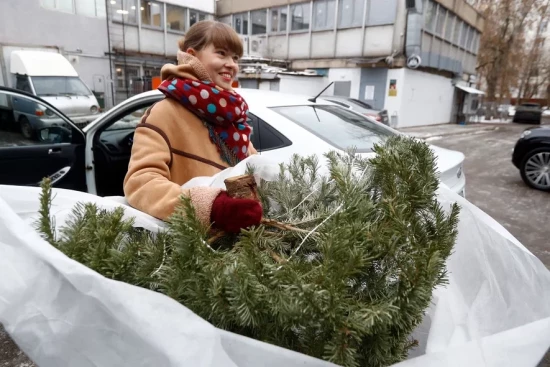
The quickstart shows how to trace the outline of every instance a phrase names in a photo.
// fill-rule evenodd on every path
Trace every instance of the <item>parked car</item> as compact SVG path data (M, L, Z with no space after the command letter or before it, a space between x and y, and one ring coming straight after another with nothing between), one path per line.
M524 182L529 186L536 189L546 191L550 191L550 126L542 126L527 129L521 135L514 148L512 156L512 162L520 171L521 176Z
M0 88L0 94L27 100L48 108L62 123L39 130L39 142L30 142L15 133L8 132L0 134L0 184L37 186L43 177L51 177L54 187L83 191L102 196L123 196L123 182L129 163L135 128L146 109L163 98L163 94L156 90L137 95L116 106L81 130L70 119L49 103L33 95L12 89ZM262 90L243 89L239 90L250 106L249 122L253 129L251 140L259 153L280 162L287 161L294 154L306 155L321 154L333 150L341 151L354 145L360 155L373 156L372 147L386 138L400 133L351 110L324 101L310 102L307 96L297 96ZM441 181L457 193L464 195L465 178L462 172L463 153L431 146L436 156Z
M389 126L389 118L386 110L381 111L374 109L371 105L364 102L358 99L353 98L349 97L335 96L324 96L320 98L331 102L355 111L365 115L371 117L377 121Z
M499 115L505 117L503 116L512 117L515 115L515 106L507 104L503 104L498 106L497 111Z
M521 122L537 124L541 124L542 109L540 104L534 103L524 103L516 108L513 119L513 122Z
M97 118L100 112L100 108L96 97L81 79L71 63L61 54L53 52L26 50L11 51L9 62L10 67L8 75L14 88L42 98L67 115L76 124L82 127ZM37 131L45 127L53 126L55 119L51 110L41 108L40 105L28 100L4 96L0 100L0 108L13 111L14 122L25 138L35 138ZM0 61L0 73L2 64Z

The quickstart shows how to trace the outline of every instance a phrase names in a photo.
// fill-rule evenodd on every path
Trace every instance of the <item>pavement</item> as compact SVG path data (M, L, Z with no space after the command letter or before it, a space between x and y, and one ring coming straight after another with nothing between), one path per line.
M519 172L511 162L512 150L522 131L531 126L504 122L492 122L468 125L457 125L451 124L399 129L403 132L426 140L431 144L450 149L460 151L465 154L464 170L466 177L466 198L498 221L550 269L550 227L547 222L550 217L550 193L534 190L526 186L521 179ZM0 367L34 367L31 361L26 358L0 326ZM550 351L538 366L539 367L550 367Z
M533 125L506 123L501 124L441 125L430 127L403 128L402 132L424 139L433 145L462 152L465 156L464 169L466 180L466 198L495 219L523 244L550 269L550 227L547 222L550 217L550 193L535 190L525 185L520 176L519 170L511 163L511 154L517 140L522 132Z

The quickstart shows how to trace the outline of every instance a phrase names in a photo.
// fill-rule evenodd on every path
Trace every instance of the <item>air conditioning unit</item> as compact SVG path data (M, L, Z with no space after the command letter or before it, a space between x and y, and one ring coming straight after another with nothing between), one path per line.
M253 40L251 43L251 52L254 52L255 53L259 51L259 41L257 40Z

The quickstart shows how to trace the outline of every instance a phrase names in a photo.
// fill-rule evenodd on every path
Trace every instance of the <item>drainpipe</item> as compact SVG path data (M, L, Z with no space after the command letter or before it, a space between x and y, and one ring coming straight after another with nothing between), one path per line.
M109 7L108 2L109 1L105 0L106 14L107 35L108 47L109 64L110 74L111 96L112 105L114 108L115 104L114 85L113 74L112 53L111 47L110 32L110 25L109 14L110 10Z

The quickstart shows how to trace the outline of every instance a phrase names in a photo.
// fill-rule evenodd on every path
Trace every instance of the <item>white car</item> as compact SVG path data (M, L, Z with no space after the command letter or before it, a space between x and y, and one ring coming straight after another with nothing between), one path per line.
M5 94L27 99L50 109L55 116L65 121L61 126L45 128L38 132L38 142L32 143L15 134L11 141L5 142L1 139L11 135L0 135L0 185L38 185L43 177L49 176L56 187L78 190L101 196L123 196L123 182L129 162L135 127L147 108L165 96L156 90L134 96L111 109L81 130L52 106L36 97L22 92L0 87L0 98ZM237 90L248 102L250 109L249 121L254 131L251 140L259 153L281 162L287 161L294 153L302 155L322 154L332 150L342 151L353 145L361 155L373 155L371 148L385 137L400 133L363 115L329 102L320 99L315 102L310 101L311 97L285 94L277 92L248 89ZM432 146L437 158L441 181L454 191L464 196L465 178L461 168L465 157L462 153Z

